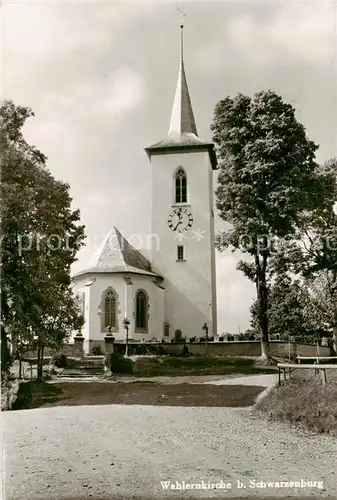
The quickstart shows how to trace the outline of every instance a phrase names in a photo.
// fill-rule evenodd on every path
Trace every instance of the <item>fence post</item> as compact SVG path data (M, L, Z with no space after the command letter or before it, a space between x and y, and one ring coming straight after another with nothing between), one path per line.
M115 337L111 335L108 335L104 337L105 343L105 353L108 354L113 354L114 352L114 345Z
M75 355L79 353L79 357L83 357L84 355L84 337L81 335L76 335L74 338Z

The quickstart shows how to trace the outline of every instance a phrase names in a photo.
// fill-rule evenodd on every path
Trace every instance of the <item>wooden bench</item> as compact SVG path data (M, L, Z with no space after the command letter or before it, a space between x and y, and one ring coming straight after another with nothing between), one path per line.
M326 374L326 370L333 369L337 370L337 364L327 364L323 365L315 364L300 364L282 363L278 363L279 385L281 384L281 372L283 371L284 376L284 380L286 380L286 375L288 372L288 378L291 378L292 371L299 369L312 369L317 371L321 371L322 379L323 386L325 386L327 379Z
M321 360L322 361L328 361L337 360L337 356L325 356L327 357L321 356L316 356L297 356L297 360L300 365L301 360L302 361L314 360L314 363L319 364Z

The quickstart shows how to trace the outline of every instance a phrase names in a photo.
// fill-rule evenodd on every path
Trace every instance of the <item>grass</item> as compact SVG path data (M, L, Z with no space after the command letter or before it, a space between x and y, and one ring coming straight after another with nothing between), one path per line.
M132 371L129 375L138 377L175 376L196 376L236 374L241 375L269 373L275 373L275 368L256 366L255 360L239 358L217 358L197 356L177 357L168 356L169 357L139 358L133 362ZM20 384L17 398L11 410L30 409L37 408L49 403L54 403L64 398L63 390L59 385L47 383L43 381L32 380ZM71 369L81 364L71 360ZM116 374L122 377L129 374Z
M274 388L271 392L256 405L256 410L265 414L271 419L287 422L303 429L317 433L324 433L337 437L337 379L336 374L328 374L328 383L324 388L319 375L315 376L311 373L307 373L298 375L284 383L279 387Z
M62 389L58 386L41 381L33 380L32 381L21 383L19 387L17 398L12 407L12 410L16 410L37 408L44 405L44 404L57 402L56 401L61 398L59 397L62 393Z
M199 356L183 357L170 357L138 358L133 365L133 374L141 377L168 376L183 376L187 375L192 376L220 375L235 374L251 374L272 373L276 372L274 368L262 367L256 366L256 360L239 358L217 358Z

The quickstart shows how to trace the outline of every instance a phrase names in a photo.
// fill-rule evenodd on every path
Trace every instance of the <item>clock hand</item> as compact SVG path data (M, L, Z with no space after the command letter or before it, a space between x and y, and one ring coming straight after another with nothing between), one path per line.
M173 230L175 231L182 222L181 218L176 225Z

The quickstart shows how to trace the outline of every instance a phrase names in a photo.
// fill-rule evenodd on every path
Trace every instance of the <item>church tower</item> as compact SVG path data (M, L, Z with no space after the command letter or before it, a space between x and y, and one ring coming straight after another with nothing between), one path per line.
M157 236L151 240L156 241L151 250L151 260L153 269L164 277L166 333L169 327L171 337L178 328L188 338L195 336L199 337L204 335L202 327L207 322L209 336L217 335L216 271L215 266L214 227L214 191L213 180L214 172L217 168L217 161L213 144L199 139L185 73L183 53L183 24L180 28L181 41L179 73L169 129L168 138L145 149L152 165L152 235Z

